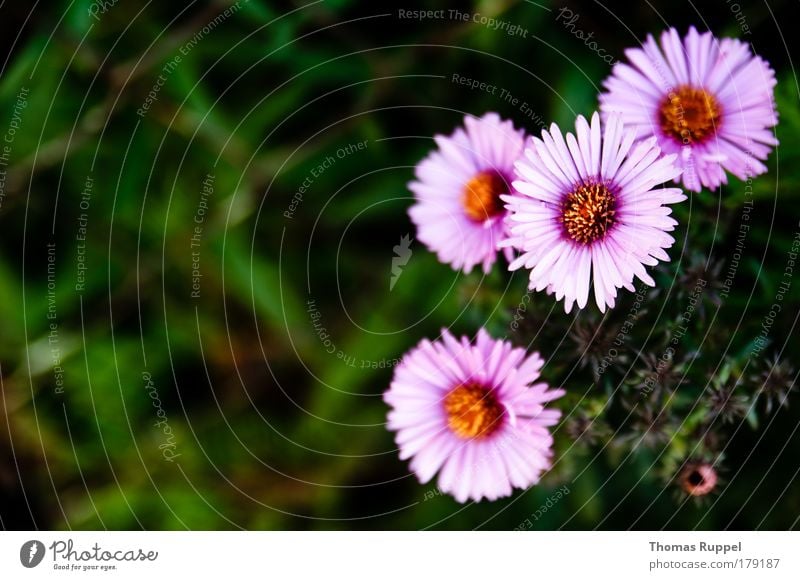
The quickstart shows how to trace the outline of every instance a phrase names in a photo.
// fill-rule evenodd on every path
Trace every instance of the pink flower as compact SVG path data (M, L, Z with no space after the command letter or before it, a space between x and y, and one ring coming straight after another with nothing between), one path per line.
M388 429L395 431L401 459L411 459L410 467L421 483L426 483L439 473L438 486L441 491L451 494L460 502L485 498L491 500L510 495L513 487L524 489L538 482L542 473L550 467L553 440L547 428L559 422L560 411L545 408L544 404L563 395L564 390L549 390L547 384L537 381L544 360L536 352L527 357L525 351L501 340L493 339L481 328L473 345L466 336L458 340L446 330L442 330L442 341L424 340L407 354L396 368L394 378L383 398L392 408L388 415Z
M632 48L625 51L630 64L618 63L604 84L608 92L600 95L600 107L605 119L612 112L621 113L627 126L635 130L638 138L656 137L663 153L679 153L678 164L684 169L683 184L688 189L699 192L702 186L713 189L727 182L726 170L743 180L767 171L762 162L777 142L770 128L778 123L772 91L776 83L774 72L766 61L751 53L750 45L734 39L717 40L709 31L700 35L693 26L682 41L674 28L662 33L660 47L650 35L641 49Z
M504 220L505 210L499 196L511 192L510 184L513 173L513 163L521 152L524 142L524 131L514 129L512 121L502 121L496 113L488 113L480 118L465 116L465 129L459 128L449 137L440 135L433 137L439 148L418 164L415 173L417 180L409 183L409 189L415 194L416 202L409 210L409 214L417 229L417 239L438 255L440 261L468 273L477 264L482 264L484 272L488 273L496 259L498 244L506 236Z
M567 313L576 301L580 309L586 306L591 282L597 304L601 311L614 306L618 287L633 291L634 276L651 286L655 283L643 267L670 259L664 250L675 242L669 233L678 223L669 216L671 210L663 205L686 200L680 189L655 187L680 175L680 169L674 166L675 154L662 157L654 137L633 145L635 132L626 130L618 116L610 117L602 132L599 117L595 112L590 125L582 115L576 121L576 136L570 133L564 137L556 125L542 132L542 139L532 137L523 157L515 164L519 178L512 186L522 195L502 196L509 210L510 236L504 243L515 247L521 254L508 266L511 271L523 267L529 269L529 288L554 292L557 300L564 299Z
M686 464L679 474L679 483L683 491L688 495L698 497L707 495L716 489L718 481L718 474L713 464L702 462L691 462Z

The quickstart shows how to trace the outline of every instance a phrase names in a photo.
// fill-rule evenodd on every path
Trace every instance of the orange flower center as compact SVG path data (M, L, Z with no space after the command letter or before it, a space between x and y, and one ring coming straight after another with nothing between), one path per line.
M581 244L588 244L605 236L606 232L615 223L616 203L614 195L605 184L589 182L579 186L567 196L562 206L562 222L567 236L574 241Z
M667 95L660 105L659 114L659 123L664 133L685 144L701 143L713 134L719 125L721 109L715 98L704 90L684 85Z
M490 171L483 171L471 179L464 187L462 198L462 203L466 214L472 221L482 222L503 212L504 208L500 195L508 193L508 188L502 176L496 172Z
M489 436L501 426L504 410L492 391L480 385L468 383L457 387L447 394L444 400L444 408L447 414L449 428L458 436L465 439L481 438Z

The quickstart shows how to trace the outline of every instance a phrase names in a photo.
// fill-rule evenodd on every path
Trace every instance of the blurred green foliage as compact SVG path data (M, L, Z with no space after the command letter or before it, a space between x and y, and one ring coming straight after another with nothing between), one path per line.
M629 377L623 364L597 381L570 337L578 324L609 331L630 310L634 294L623 296L615 312L602 318L592 309L568 316L546 294L533 295L524 332L509 332L509 323L525 289L524 274L458 275L417 244L393 291L389 290L392 247L414 230L406 214L413 165L431 149L433 133L449 133L467 115L496 110L533 133L552 121L567 125L596 108L596 93L610 66L554 20L561 3L481 2L463 9L523 26L525 38L467 21L398 19L397 8L342 0L280 5L263 1L162 3L120 0L101 13L97 3L82 1L0 7L8 57L0 78L0 133L10 124L21 89L29 90L13 142L0 210L0 364L4 428L0 429L0 522L4 527L196 529L515 528L565 483L572 492L534 523L536 528L786 528L796 525L800 496L797 484L798 405L726 426L724 489L708 506L676 501L666 480L697 441L687 422L665 448L629 447L607 437L593 447L574 443L561 426L556 432L557 464L541 485L506 500L463 507L417 483L397 456L380 396L390 382L392 362L423 337L434 337L443 325L471 335L482 325L545 354L545 379L570 391L560 404L568 418L579 412L603 418L618 435L627 431L623 421L605 408ZM770 172L755 181L753 223L731 293L717 306L709 302L681 341L680 352L693 361L676 405L692 406L723 366L748 377L748 353L774 300L798 224L800 132L797 82L782 35L792 18L791 2L742 3L754 48L777 68L780 147L769 157ZM630 370L640 368L636 353L659 352L687 301L680 286L694 252L727 269L734 251L745 187L735 179L720 192L702 192L677 208L677 242L626 348ZM613 56L669 25L708 27L720 35L741 36L736 18L722 1L705 14L683 1L653 9L627 3L618 13L593 3L566 3ZM794 280L764 351L798 358L796 335L800 284ZM528 104L528 112L494 95L454 84L453 73L501 87ZM213 194L202 197L205 176L213 174ZM48 243L54 248L54 271L48 276ZM320 314L317 329L309 311L309 299ZM404 8L444 8L434 2Z

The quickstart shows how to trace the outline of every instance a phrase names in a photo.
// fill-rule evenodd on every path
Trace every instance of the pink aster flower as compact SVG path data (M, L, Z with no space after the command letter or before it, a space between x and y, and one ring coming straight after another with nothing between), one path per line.
M563 395L565 391L548 389L548 385L537 381L543 361L537 352L528 357L522 348L513 348L509 342L493 339L481 328L473 345L465 336L458 340L446 330L442 330L442 341L424 340L407 354L396 368L394 378L383 399L393 408L388 415L388 429L395 431L401 459L411 458L410 467L422 484L428 482L438 472L438 488L462 502L486 498L491 500L510 495L514 487L523 489L538 482L542 473L550 467L553 440L547 428L559 422L560 410L546 409L544 404Z
M718 474L713 464L702 462L691 462L686 464L679 474L678 481L683 491L688 495L698 497L704 496L714 491L717 486L718 480Z
M777 142L770 128L778 123L772 91L776 83L774 72L766 61L752 54L748 44L732 39L717 40L710 32L700 34L693 26L682 41L674 28L662 33L660 47L650 35L642 47L625 50L629 63L618 63L604 83L607 91L599 97L604 118L611 112L621 112L627 126L635 129L639 138L655 136L664 153L679 153L678 162L683 169L683 184L688 189L699 192L702 186L713 189L727 181L725 170L743 180L765 172L767 168L762 162Z
M554 292L557 300L564 299L567 313L576 301L580 309L586 306L591 282L596 302L601 311L614 306L618 287L633 291L634 276L651 286L655 284L643 266L670 259L664 250L675 242L669 233L678 223L669 216L671 210L663 205L686 199L679 188L654 188L680 175L680 169L674 166L675 155L661 156L654 137L634 145L635 132L626 129L618 116L612 116L601 131L600 117L595 112L590 124L580 115L576 122L576 136L570 133L565 138L555 124L542 132L542 139L533 138L516 166L519 179L512 184L521 195L503 196L509 210L510 236L504 243L515 246L521 253L508 267L511 271L523 267L530 269L529 288Z
M409 189L415 194L416 202L408 212L417 228L417 238L436 254L440 261L468 273L477 264L482 264L484 272L488 272L495 261L499 243L506 235L504 222L505 210L499 196L511 192L510 182L513 176L513 163L521 152L524 142L524 131L514 129L512 121L504 121L495 113L488 113L480 118L466 116L464 121L465 129L459 128L449 137L440 135L433 137L439 149L431 153L416 167L415 175L417 179L409 184Z

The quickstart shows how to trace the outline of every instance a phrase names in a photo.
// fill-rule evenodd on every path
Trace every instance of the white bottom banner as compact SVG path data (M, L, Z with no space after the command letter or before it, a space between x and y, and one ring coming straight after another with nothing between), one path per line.
M347 579L423 578L496 579L500 573L512 578L576 577L625 579L660 578L715 578L800 579L800 535L790 532L183 532L33 532L5 532L0 535L0 578L167 578L174 574L201 573L204 579L220 573L230 578L251 577Z

